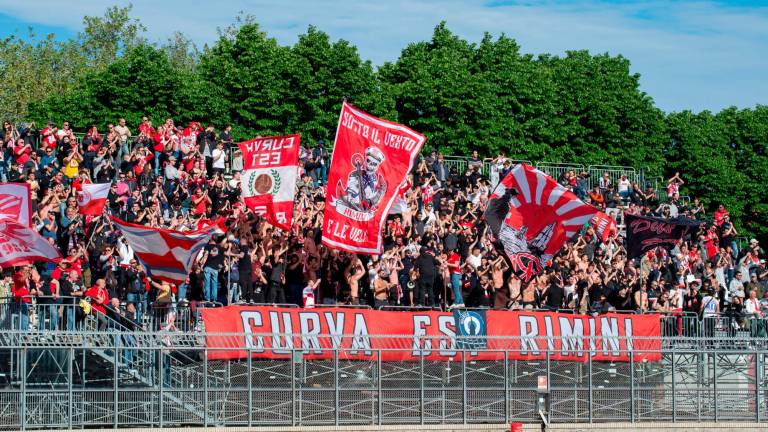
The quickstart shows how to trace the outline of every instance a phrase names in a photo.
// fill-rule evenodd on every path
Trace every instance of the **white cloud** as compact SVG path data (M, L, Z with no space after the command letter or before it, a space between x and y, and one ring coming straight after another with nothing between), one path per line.
M768 8L726 7L715 3L662 1L612 4L595 0L559 4L552 2L514 4L492 7L480 0L396 0L369 2L343 0L335 1L224 0L208 2L134 0L134 14L147 26L149 39L163 41L176 30L184 32L200 45L216 41L216 27L226 27L241 10L254 16L266 31L282 43L293 43L309 24L314 24L335 38L347 39L358 47L362 56L378 63L396 59L401 49L411 42L428 39L438 21L447 20L450 28L463 37L477 42L485 30L497 35L503 32L517 40L525 52L562 54L565 50L579 49L623 55L632 61L633 71L642 74L641 85L664 110L695 109L719 109L731 105L745 107L768 102L768 58L765 54L768 43ZM92 0L69 2L46 0L27 2L0 0L4 13L28 22L62 26L78 31L84 14L101 15L106 6L102 1Z

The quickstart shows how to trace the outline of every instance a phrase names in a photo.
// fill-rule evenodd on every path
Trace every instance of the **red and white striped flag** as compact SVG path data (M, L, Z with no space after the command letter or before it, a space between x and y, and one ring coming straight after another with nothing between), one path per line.
M22 224L31 227L32 225L32 212L30 196L30 186L26 183L0 183L0 218L7 218L17 220Z
M218 220L213 224L201 230L186 232L164 229L152 228L125 222L112 216L112 220L125 238L139 260L146 268L149 274L154 278L177 284L183 283L186 279L192 266L194 259L214 234L224 234L223 220Z
M618 231L616 221L609 215L599 210L590 221L590 225L592 226L596 233L603 243L607 242L609 238L617 235Z
M0 220L0 267L7 267L31 264L38 261L54 261L62 258L58 251L48 240L32 229L21 223L11 219L5 218Z
M80 213L84 215L96 216L101 215L106 204L111 184L112 183L104 183L100 184L83 184L81 191L77 193L77 199Z

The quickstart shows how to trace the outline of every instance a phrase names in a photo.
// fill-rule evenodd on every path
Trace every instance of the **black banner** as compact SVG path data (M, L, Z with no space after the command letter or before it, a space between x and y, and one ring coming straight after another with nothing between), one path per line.
M689 232L697 229L704 222L691 219L680 217L673 219L667 219L625 214L627 247L628 254L631 259L640 256L647 251L660 247L667 249L671 249Z

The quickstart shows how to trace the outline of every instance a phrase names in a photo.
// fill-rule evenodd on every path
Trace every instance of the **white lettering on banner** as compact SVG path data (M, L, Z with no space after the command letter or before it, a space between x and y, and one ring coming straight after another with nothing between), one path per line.
M431 340L424 338L427 334L427 329L431 324L431 317L424 315L413 315L413 327L414 331L413 336L413 348L412 352L413 356L427 356L431 350Z
M439 354L442 356L453 357L456 353L455 320L452 316L438 316L438 329L445 337L439 339Z
M589 343L590 351L593 357L597 352L596 349L595 319L592 316L588 319L589 321Z
M251 153L251 162L253 166L272 166L281 165L281 157L282 151L293 148L295 144L295 137L280 137L276 138L259 139L245 144L246 150Z
M603 352L604 355L609 355L608 351L608 347L610 344L611 354L615 356L619 356L619 335L618 320L615 318L601 317L600 325L601 327L601 333Z
M254 352L264 352L264 341L262 336L254 336L255 333L260 333L259 329L263 326L262 316L260 312L243 311L241 314L241 319L243 324L243 328L246 334L245 343L246 348Z
M552 317L546 315L544 318L545 329L547 337L547 346L549 351L552 352L555 350L554 343L554 339L553 326Z
M363 123L350 113L343 112L341 126L346 128L355 133L377 144L381 143L380 133L378 129L372 128L367 124Z
M333 348L336 349L340 346L342 340L341 336L344 332L344 328L345 314L335 314L332 312L325 312L325 316L329 331L332 337Z
M624 335L627 347L626 347L628 351L633 351L633 326L631 318L624 318L625 327L624 331Z
M582 356L584 348L584 334L583 321L579 319L573 319L573 326L570 319L566 317L560 317L559 320L562 344L561 354L564 355L574 354L577 356Z
M293 348L293 335L291 314L288 312L283 312L279 314L275 311L270 311L270 323L273 336L272 339L272 348L274 353L279 354L289 354ZM280 316L282 314L282 321L281 323ZM285 340L285 344L283 344L283 340Z
M305 354L310 354L310 348L312 348L316 354L322 354L322 351L318 336L321 330L320 317L317 312L300 312L299 314L300 328L302 336L302 347Z
M278 221L279 222L283 224L287 223L286 213L284 212L277 212L276 211L275 216Z
M364 350L364 354L370 356L372 353L369 334L366 321L364 315L357 313L355 316L355 322L353 330L353 336L350 354L357 355L359 350Z
M524 354L528 354L529 350L533 355L538 355L540 352L538 344L536 339L539 334L537 318L530 316L520 315L519 319L521 342L521 352Z
M409 152L413 150L417 145L418 141L408 136L399 135L391 133L387 131L385 135L384 141L384 145L391 148L401 150L405 150Z
M263 205L256 205L258 206L254 206L253 211L256 214L261 216L262 215L266 214L267 210L267 207Z
M367 241L367 232L360 228L350 226L346 224L341 223L329 218L327 220L327 231L331 233L333 237L343 240L350 240L361 243Z

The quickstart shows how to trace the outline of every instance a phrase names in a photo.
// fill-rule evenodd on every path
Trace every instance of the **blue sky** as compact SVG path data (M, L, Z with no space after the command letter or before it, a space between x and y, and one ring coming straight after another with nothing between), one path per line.
M310 23L329 33L333 39L343 38L355 44L363 57L377 64L397 58L401 49L410 42L429 39L435 25L445 19L453 32L477 42L485 31L497 35L503 32L517 40L525 52L561 54L567 50L587 49L595 53L622 54L631 60L633 72L641 73L641 86L663 110L670 111L686 109L716 111L732 105L742 108L768 103L768 0L698 1L569 0L555 1L518 0L354 0L221 0L200 2L177 0L133 0L134 15L144 22L149 40L163 42L176 30L186 33L199 45L215 42L217 28L229 25L240 11L253 15L267 32L284 44L292 44ZM38 34L53 32L65 38L76 34L81 27L83 15L101 15L109 3L99 0L76 0L69 2L57 0L0 0L0 36L32 26Z

